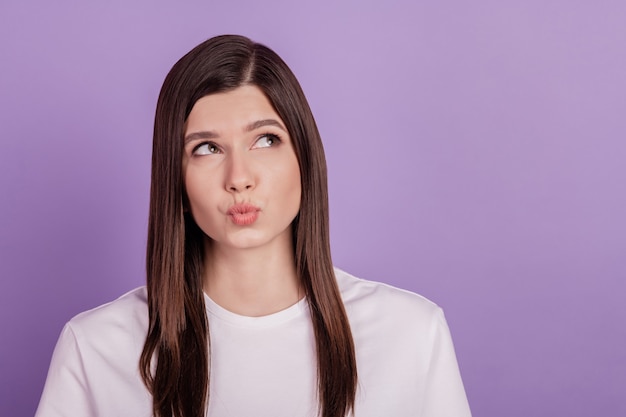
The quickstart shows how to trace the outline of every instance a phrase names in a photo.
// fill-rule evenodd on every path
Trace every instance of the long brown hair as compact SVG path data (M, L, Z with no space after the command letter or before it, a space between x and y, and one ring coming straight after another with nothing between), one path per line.
M312 114L301 87L292 72L279 56L267 47L240 36L226 35L210 39L194 48L175 64L164 81L157 104L154 129L149 221L147 249L147 279L149 318L148 333L140 360L141 376L153 397L153 412L156 417L204 417L208 405L210 341L202 289L203 264L212 260L203 258L203 234L185 209L185 193L182 172L184 124L195 102L206 95L230 90L246 84L256 85L264 92L285 124L293 143L300 167L302 192L300 210L292 225L296 268L308 301L316 340L319 410L320 417L341 417L354 409L357 381L356 361L353 341L347 317L334 276L329 244L327 177L323 146Z

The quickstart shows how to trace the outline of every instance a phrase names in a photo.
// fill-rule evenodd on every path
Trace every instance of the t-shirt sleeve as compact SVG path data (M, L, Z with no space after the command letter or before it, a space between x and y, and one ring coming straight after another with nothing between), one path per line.
M79 345L75 334L69 322L63 329L55 348L41 399L35 417L82 417L95 415L89 393L89 388Z
M432 348L427 375L424 402L421 417L472 417L463 385L449 329L442 310L438 308L432 328Z

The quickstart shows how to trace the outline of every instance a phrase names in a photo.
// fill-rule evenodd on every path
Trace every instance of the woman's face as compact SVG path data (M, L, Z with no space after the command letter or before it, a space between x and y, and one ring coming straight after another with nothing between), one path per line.
M301 195L300 170L291 139L283 122L261 90L255 86L243 86L227 92L209 95L198 100L193 107L186 122L183 164L183 173L190 211L196 223L213 242L225 249L246 249L291 241L291 223L299 211Z

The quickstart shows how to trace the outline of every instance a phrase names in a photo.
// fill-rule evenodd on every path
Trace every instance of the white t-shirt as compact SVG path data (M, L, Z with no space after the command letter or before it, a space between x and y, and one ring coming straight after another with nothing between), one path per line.
M356 349L358 383L355 417L470 417L470 412L458 368L450 334L442 310L421 296L383 284L359 279L339 270L335 271L350 323ZM208 417L313 417L317 414L315 342L308 307L305 300L277 313L261 317L244 317L226 310L205 296L211 339L211 361ZM78 315L66 324L55 349L36 417L84 417L91 416L114 417L151 417L151 397L141 379L138 368L139 359L147 332L148 319L145 287L140 287L112 302Z

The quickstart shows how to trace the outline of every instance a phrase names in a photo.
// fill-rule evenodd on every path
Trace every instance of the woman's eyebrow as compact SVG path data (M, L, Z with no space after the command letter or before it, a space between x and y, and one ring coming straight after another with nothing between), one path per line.
M245 126L245 131L249 132L265 126L274 126L282 130L286 133L288 133L281 123L274 119L265 119L252 122ZM213 131L200 131L198 132L191 133L184 137L184 143L186 144L191 141L201 139L214 139L220 137L217 133Z
M285 129L281 123L274 119L266 119L262 120L259 120L251 123L246 126L245 130L249 132L264 126L273 126L277 127L287 133L286 129Z
M219 136L216 132L210 131L199 131L201 132L196 132L188 134L184 139L184 143L186 144L191 141L193 140L204 139L214 139L218 137Z

